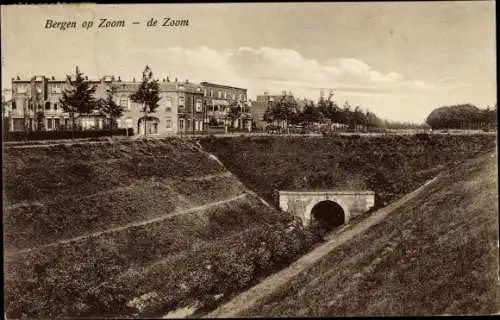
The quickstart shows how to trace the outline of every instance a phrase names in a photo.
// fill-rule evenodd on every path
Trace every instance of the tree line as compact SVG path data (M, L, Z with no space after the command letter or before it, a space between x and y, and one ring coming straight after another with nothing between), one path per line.
M490 109L489 105L486 109L481 109L471 104L463 104L448 106L442 106L432 111L426 119L426 123L434 129L492 129L496 127L497 123L497 104L495 103L494 108Z
M297 101L290 95L284 94L279 100L270 102L264 115L263 120L270 125L276 125L281 126L287 124L309 126L313 124L323 124L330 123L342 128L356 131L365 130L404 129L424 129L428 128L427 124L418 124L392 121L380 119L376 114L368 110L364 110L359 106L352 107L347 100L342 107L333 99L333 94L331 91L330 94L326 99L322 94L316 104L311 100L304 101L304 106L300 109Z

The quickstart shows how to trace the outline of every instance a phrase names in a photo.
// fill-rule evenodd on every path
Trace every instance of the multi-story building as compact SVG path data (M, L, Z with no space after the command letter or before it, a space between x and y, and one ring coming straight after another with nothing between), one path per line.
M96 87L95 98L105 98L109 91L113 92L114 101L124 108L123 116L116 120L117 128L133 128L136 134L163 134L172 134L180 132L200 132L204 130L203 122L204 116L202 85L187 82L170 82L167 77L160 82L160 96L159 107L144 118L143 105L131 101L130 95L138 89L140 82L134 81L123 81L113 76L105 76L98 80L86 80ZM35 76L28 80L12 79L12 99L10 117L11 131L37 130L56 130L71 127L70 115L64 111L59 101L64 90L70 87L69 81L41 76ZM83 129L102 129L110 124L109 119L97 112L77 116L77 125Z
M252 127L252 116L250 110L250 105L247 99L247 89L212 83L206 82L201 82L204 94L204 103L206 110L204 121L206 126L229 126L229 127L251 131Z
M200 84L191 83L187 80L183 83L176 83L176 88L178 103L178 131L181 132L191 133L204 132L204 125L205 109L203 103L203 90Z
M255 102L252 105L251 111L257 128L262 130L266 128L267 123L264 119L264 115L269 106L273 103L280 101L284 99L288 101L295 102L296 100L292 93L290 92L283 91L282 94L270 94L266 92L262 95L258 95Z

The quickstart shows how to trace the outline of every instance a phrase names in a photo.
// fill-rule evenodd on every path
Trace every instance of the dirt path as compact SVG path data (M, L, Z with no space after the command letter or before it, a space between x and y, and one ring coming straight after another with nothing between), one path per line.
M150 219L132 223L117 227L76 237L62 240L44 245L21 250L13 252L5 252L5 258L7 259L12 258L16 256L34 251L40 250L45 248L59 245L78 241L83 240L90 237L95 237L99 236L103 234L110 233L126 229L133 227L140 226L164 220L173 217L177 216L207 209L218 206L245 198L249 194L244 193L227 199L226 199L195 207L185 210L171 212L161 216Z
M422 186L389 205L375 212L366 219L351 227L347 226L336 232L330 235L326 238L327 242L293 263L285 269L269 277L259 284L237 296L230 301L208 314L201 317L207 317L211 318L218 317L233 317L237 316L254 305L255 303L269 295L303 271L313 265L323 257L334 249L371 227L379 223L391 213L407 202L411 200L421 193L429 185L437 180L438 176L427 182Z

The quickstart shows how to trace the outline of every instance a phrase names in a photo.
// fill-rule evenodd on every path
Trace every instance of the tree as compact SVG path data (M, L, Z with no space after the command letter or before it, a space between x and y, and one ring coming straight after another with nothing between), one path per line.
M112 136L113 128L117 118L122 117L124 110L124 108L118 104L113 100L113 96L116 90L116 87L111 87L107 92L106 99L99 99L98 104L99 111L105 115L110 119L110 136Z
M159 106L160 97L159 92L159 81L153 79L153 74L149 66L146 66L143 72L142 82L137 91L130 96L131 100L134 102L142 104L142 109L141 112L145 113L142 119L144 122L144 134L147 134L146 124L148 119L148 113L154 112Z
M426 119L426 123L434 129L466 129L483 127L489 125L490 121L486 120L485 114L491 113L487 111L482 110L471 104L462 104L460 105L446 106L440 107L432 111Z
M269 104L267 109L264 115L264 120L267 122L272 122L276 121L280 123L288 124L289 121L293 123L298 120L297 104L293 96L289 94L284 93L278 101L274 101Z
M41 93L41 89L39 86L35 86L34 89L34 93L31 98L31 101L34 108L35 121L36 125L36 131L44 131L45 127L45 117L44 110L42 104L43 102Z
M38 110L36 113L36 127L37 125L36 131L44 131L45 127L44 122L45 116L43 112L44 111Z
M76 66L75 75L75 79L72 79L70 75L66 77L71 86L70 88L66 89L62 92L62 96L59 100L65 113L69 113L72 126L72 134L74 138L75 118L75 114L82 114L89 113L97 108L96 101L94 96L96 89L96 85L91 85L89 81L84 78L83 73L79 71L78 65Z
M237 102L233 101L229 106L229 110L226 117L231 121L231 123L230 127L232 127L234 123L235 120L240 118L241 116L241 109L238 104Z

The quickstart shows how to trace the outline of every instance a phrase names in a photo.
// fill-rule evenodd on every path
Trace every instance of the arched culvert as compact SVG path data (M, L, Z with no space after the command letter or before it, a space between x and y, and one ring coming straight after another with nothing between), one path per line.
M346 219L344 211L340 205L332 201L326 200L317 203L311 210L311 216L314 222L318 224L329 231L345 223Z

